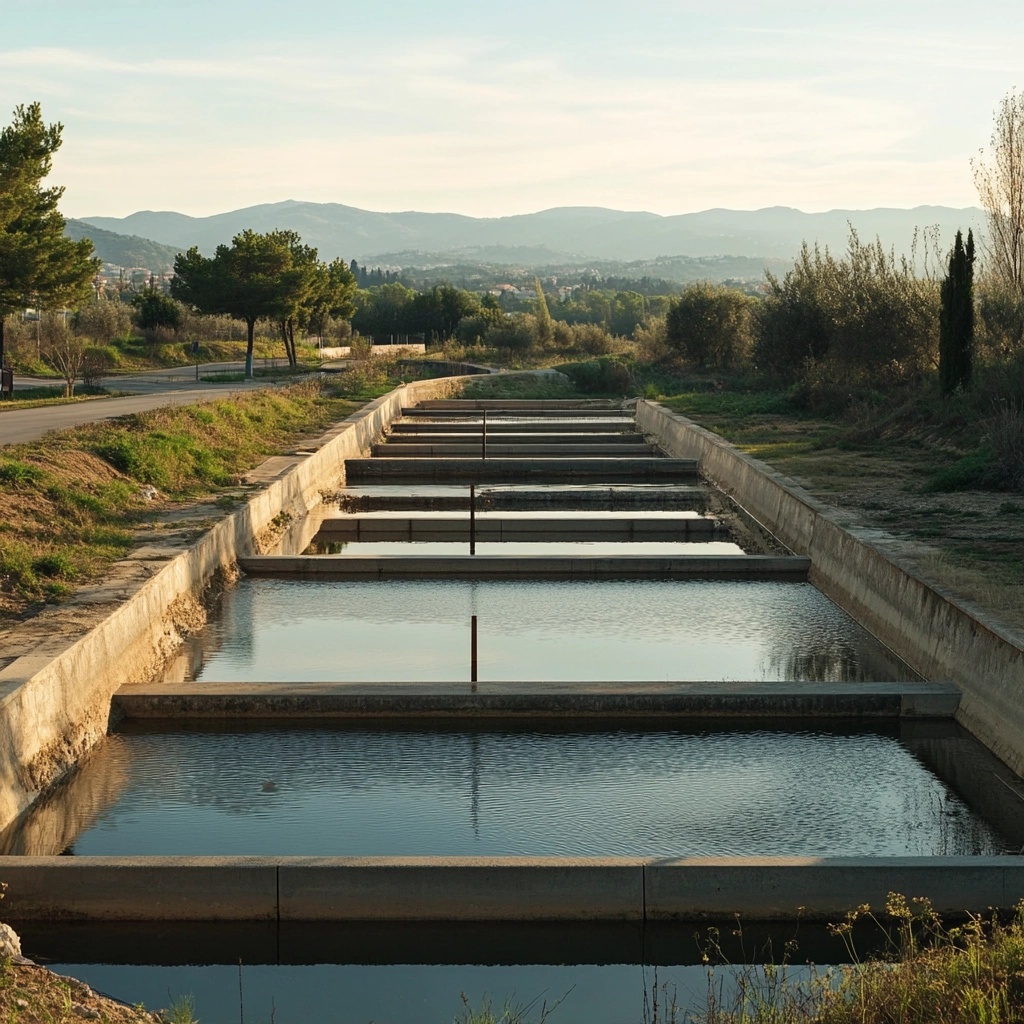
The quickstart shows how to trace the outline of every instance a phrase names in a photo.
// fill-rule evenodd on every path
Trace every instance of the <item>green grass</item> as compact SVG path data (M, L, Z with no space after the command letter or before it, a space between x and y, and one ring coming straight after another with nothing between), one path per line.
M55 433L40 441L5 448L0 460L0 617L20 614L40 603L61 600L71 592L74 583L96 578L112 561L124 556L135 545L133 531L153 520L155 510L139 493L143 483L156 487L165 503L219 495L220 490L236 485L239 476L285 446L349 415L361 402L348 396L339 381L308 380L270 391L261 389L192 406L167 408ZM229 507L238 499L225 495L220 507Z

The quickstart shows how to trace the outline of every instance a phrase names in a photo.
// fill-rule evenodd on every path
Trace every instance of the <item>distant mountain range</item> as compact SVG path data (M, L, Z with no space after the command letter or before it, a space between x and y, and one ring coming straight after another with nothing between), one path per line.
M145 268L154 272L164 272L172 269L175 256L181 249L134 235L127 235L106 230L80 220L68 219L65 226L65 234L77 241L84 237L91 238L96 254L103 262L126 268Z
M448 213L377 213L342 205L287 201L198 218L172 212L138 212L124 218L88 217L83 222L101 230L129 236L134 246L153 238L166 252L197 246L206 254L248 227L260 232L292 228L325 259L341 257L367 263L387 253L416 253L426 262L428 258L538 266L592 260L636 261L679 256L793 259L804 240L837 250L845 248L851 222L865 241L877 237L900 252L909 251L915 229L938 226L944 251L951 245L955 230L973 228L977 234L985 219L981 209L924 206L908 209L839 210L810 214L782 206L747 212L721 209L671 216L585 207L563 207L525 215L496 218L476 218Z

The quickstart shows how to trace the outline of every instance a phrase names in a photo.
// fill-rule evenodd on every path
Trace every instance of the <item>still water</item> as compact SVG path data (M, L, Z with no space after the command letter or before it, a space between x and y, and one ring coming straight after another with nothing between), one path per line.
M477 615L479 680L576 681L702 680L899 681L916 678L912 671L810 584L763 581L445 581L420 580L352 581L245 579L226 593L219 613L169 664L166 677L218 681L463 681L470 677L470 621Z
M1020 821L981 817L932 767L937 753L926 748L927 763L897 731L741 729L546 732L533 729L441 729L437 731L293 728L114 733L83 761L79 771L0 840L2 852L36 855L334 855L913 856L994 854L1020 848ZM950 724L947 744L963 742L962 732ZM992 776L979 764L984 786L992 787ZM961 793L978 781L957 779Z

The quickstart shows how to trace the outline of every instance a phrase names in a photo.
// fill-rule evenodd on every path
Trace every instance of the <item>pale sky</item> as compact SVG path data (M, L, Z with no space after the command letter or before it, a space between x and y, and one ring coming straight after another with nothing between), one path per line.
M62 207L67 216L122 216L143 208L203 215L287 199L342 203L367 209L445 211L492 217L573 204L678 214L718 206L745 209L784 204L806 210L976 204L969 160L989 139L994 108L1011 87L1024 85L1024 5L1018 0L858 0L842 4L829 0L701 0L525 0L505 5L466 0L365 0L360 4L316 0L0 0L0 123L7 124L14 105L40 100L46 120L65 123L65 141L52 180L68 187Z

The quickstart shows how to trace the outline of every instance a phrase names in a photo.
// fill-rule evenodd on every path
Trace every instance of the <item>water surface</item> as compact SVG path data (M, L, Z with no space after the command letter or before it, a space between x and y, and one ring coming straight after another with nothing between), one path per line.
M897 681L915 678L914 673L810 584L763 581L596 581L422 580L344 581L247 578L227 592L217 616L169 664L166 677L221 681L458 681L470 679L470 621L477 615L479 680L637 681L642 680L724 680Z
M122 733L108 737L69 780L3 838L3 851L35 855L283 855L825 856L912 856L992 854L1016 849L1011 818L997 826L979 816L893 732L745 730L556 732L441 728L437 731L295 728Z

